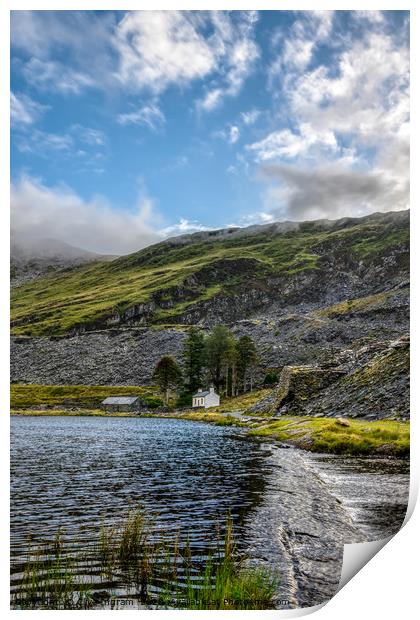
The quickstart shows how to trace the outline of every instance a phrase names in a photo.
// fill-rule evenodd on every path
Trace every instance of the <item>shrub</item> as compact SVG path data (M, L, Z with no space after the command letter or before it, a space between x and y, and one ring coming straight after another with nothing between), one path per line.
M274 372L268 372L265 376L263 383L264 387L269 387L274 385L277 384L279 380L279 376Z

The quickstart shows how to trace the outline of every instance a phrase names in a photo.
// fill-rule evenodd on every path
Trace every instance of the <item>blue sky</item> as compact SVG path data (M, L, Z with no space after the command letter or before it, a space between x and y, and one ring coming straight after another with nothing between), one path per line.
M408 207L409 15L402 11L315 11L209 12L145 11L135 12L17 11L12 14L11 90L12 136L12 233L21 240L53 237L98 252L126 253L173 235L196 230L290 219L333 218Z

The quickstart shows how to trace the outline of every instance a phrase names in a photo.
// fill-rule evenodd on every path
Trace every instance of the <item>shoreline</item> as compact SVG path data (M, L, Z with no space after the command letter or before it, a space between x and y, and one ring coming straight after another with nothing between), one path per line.
M271 417L251 416L243 412L219 412L192 411L155 413L107 412L96 410L81 409L77 411L62 409L12 409L10 413L11 417L27 416L82 417L155 418L188 420L213 424L220 426L235 426L249 429L245 436L268 440L290 447L298 448L308 452L336 454L347 456L387 456L401 458L410 457L410 422L395 420L370 420L343 418L321 418L293 416L285 416L275 419Z

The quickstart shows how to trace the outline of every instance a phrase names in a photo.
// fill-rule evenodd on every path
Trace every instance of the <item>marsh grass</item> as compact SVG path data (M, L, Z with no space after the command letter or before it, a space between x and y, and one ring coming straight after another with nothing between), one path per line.
M158 396L158 388L154 386L135 386L61 385L19 384L10 384L10 401L12 409L28 409L35 407L47 407L59 410L61 406L71 407L96 409L106 397L111 396L129 395L138 396L145 401L149 408L162 406L163 402Z
M154 519L139 510L131 510L121 524L101 526L97 540L90 547L88 551L82 551L80 545L69 544L60 530L53 541L42 546L30 548L20 582L12 593L12 609L86 609L94 607L98 601L95 589L100 585L107 588L111 583L121 586L143 606L152 605L158 608L207 609L261 609L272 608L277 581L272 574L260 568L247 568L235 545L231 515L227 517L222 536L219 524L215 525L215 549L204 559L193 557L189 538L182 540L177 536L170 538L160 531L157 535Z
M310 451L340 454L355 455L383 454L401 457L409 456L410 450L410 423L404 421L382 420L376 421L354 420L348 419L346 426L334 418L288 417L282 419L269 422L249 431L249 435L268 437L293 444Z
M74 550L65 544L61 530L58 531L53 541L37 547L30 547L27 560L24 567L22 578L16 590L12 593L11 602L12 608L23 609L88 609L92 604L91 588L89 583L80 583L76 575L76 559L74 555Z

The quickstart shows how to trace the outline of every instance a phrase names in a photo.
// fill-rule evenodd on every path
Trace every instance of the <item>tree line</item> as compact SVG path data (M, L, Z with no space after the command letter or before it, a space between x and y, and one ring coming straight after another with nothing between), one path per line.
M182 367L170 356L163 356L156 365L153 375L154 379L164 394L167 405L170 390L176 390L180 392L179 404L189 404L191 396L200 388L212 383L218 393L228 396L234 396L253 389L258 362L256 347L251 337L245 335L238 338L224 325L215 325L207 335L196 327L191 328L184 343L182 354Z

